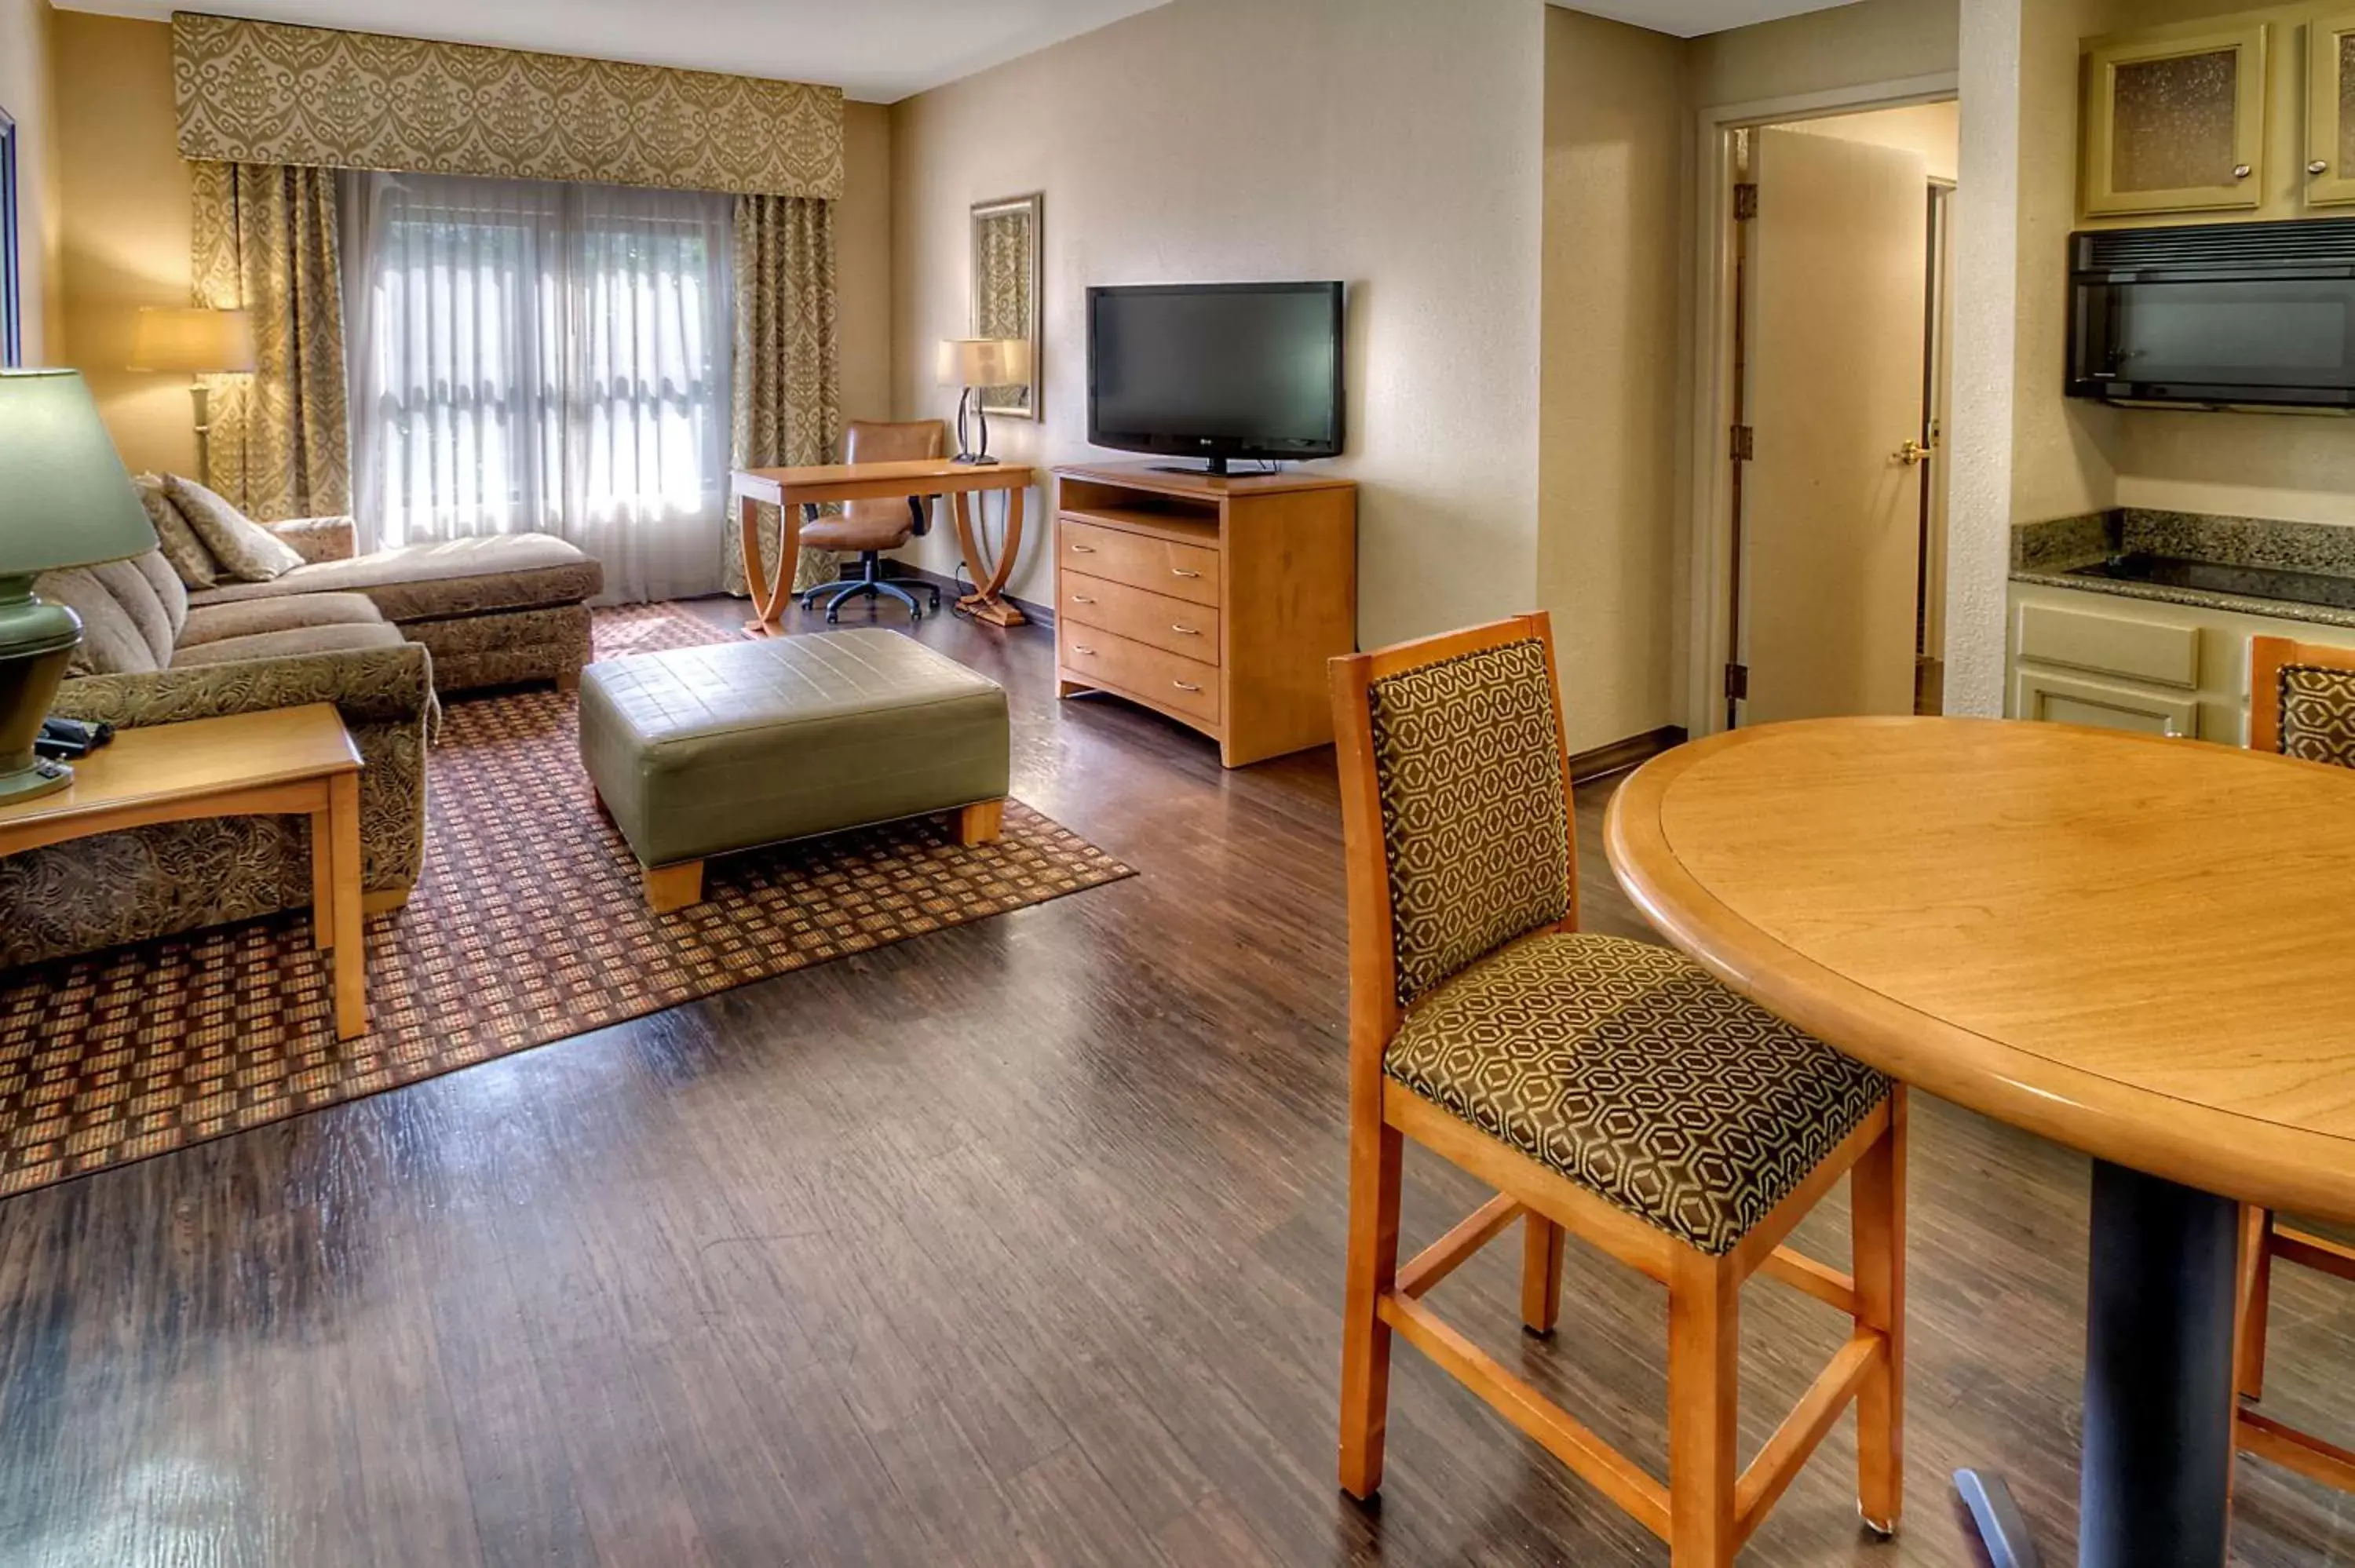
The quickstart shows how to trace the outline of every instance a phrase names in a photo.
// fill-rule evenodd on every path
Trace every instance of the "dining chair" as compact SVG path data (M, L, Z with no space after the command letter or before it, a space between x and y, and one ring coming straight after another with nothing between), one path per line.
M2245 1236L2237 1383L2243 1402L2236 1411L2235 1436L2238 1448L2345 1491L2355 1492L2355 1451L2254 1409L2263 1399L2273 1266L2278 1261L2295 1264L2355 1283L2355 1247L2282 1224L2275 1211L2252 1206L2243 1210ZM2251 640L2250 748L2330 765L2355 768L2355 651L2260 636Z
M1402 1337L1670 1547L1673 1568L1725 1568L1851 1401L1857 1405L1859 1511L1876 1531L1892 1533L1901 1517L1905 1090L1765 1012L1669 948L1579 931L1572 798L1548 616L1539 613L1331 662L1350 911L1349 1214L1339 1430L1339 1485L1364 1500L1382 1481L1391 1337ZM1558 1322L1566 1234L1668 1286L1668 1479L1658 1480L1432 1311L1432 1287L1519 1222L1522 1327L1542 1337ZM1738 1293L1758 1273L1798 1288L1851 1319L1846 1342L1747 1467L1736 1467ZM1403 1265L1399 1262L1401 1160L1409 1139L1471 1173L1497 1194ZM1852 1272L1843 1274L1782 1244L1844 1174L1851 1181Z

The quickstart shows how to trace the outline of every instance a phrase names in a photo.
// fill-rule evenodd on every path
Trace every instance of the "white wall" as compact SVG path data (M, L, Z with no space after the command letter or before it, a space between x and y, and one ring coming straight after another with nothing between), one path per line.
M1043 190L1043 421L992 421L993 446L1003 457L1042 464L1114 456L1085 445L1083 290L1094 283L1339 277L1349 283L1348 453L1331 467L1359 481L1360 642L1369 647L1531 608L1535 590L1543 8L1538 0L1178 0L1167 5L894 106L892 116L895 404L898 417L954 416L956 393L932 385L936 341L968 334L967 210L975 201ZM1018 598L1051 599L1051 552L1034 525L1010 586ZM954 567L954 537L938 529L912 553L935 571Z

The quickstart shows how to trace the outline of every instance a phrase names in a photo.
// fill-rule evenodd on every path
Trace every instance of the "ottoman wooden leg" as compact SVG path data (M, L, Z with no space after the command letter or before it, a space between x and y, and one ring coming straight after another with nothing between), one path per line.
M642 885L651 910L657 914L672 912L701 901L704 863L700 859L661 867L642 867Z
M957 827L958 842L964 845L973 845L995 841L1001 836L1005 801L998 800L968 805L961 809Z

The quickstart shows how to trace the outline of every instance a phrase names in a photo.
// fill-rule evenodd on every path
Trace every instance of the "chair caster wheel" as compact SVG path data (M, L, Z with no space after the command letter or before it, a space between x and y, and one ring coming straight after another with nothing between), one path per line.
M829 609L825 617L828 624L839 624L839 610L835 609Z
M1865 1512L1860 1503L1858 1507L1859 1519L1865 1528L1881 1540L1887 1541L1894 1538L1898 1532L1898 1525L1895 1520L1884 1521L1876 1520Z
M935 614L939 612L941 606L941 599L937 588L930 591L930 611Z
M921 607L911 607L911 624L920 623L924 618L925 612Z

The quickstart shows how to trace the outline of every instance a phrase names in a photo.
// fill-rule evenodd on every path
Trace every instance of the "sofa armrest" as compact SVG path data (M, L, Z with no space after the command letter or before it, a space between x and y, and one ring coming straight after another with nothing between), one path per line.
M429 652L420 644L228 662L148 673L91 676L64 682L51 708L55 715L127 728L258 712L326 701L336 706L347 725L424 723L435 715Z
M354 558L357 553L357 532L355 520L348 516L325 516L285 520L267 524L269 530L301 555L307 564Z

